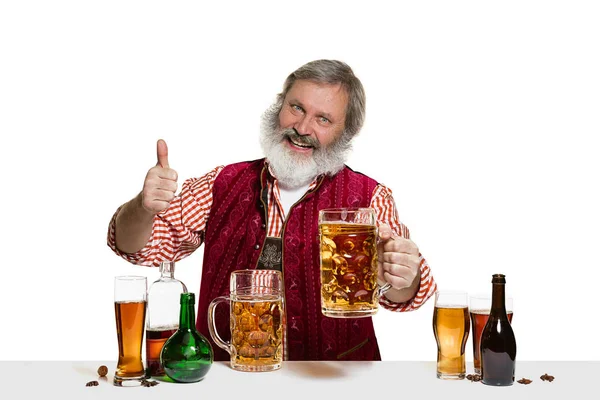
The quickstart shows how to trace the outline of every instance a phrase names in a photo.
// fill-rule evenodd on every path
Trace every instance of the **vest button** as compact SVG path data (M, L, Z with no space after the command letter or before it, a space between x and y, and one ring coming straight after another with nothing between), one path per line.
M266 224L263 223L261 226L262 229L265 229L266 228Z
M259 246L261 245L257 244L253 247L257 250L261 247Z
M261 203L259 203L259 208L262 208L260 209L264 208L263 204Z

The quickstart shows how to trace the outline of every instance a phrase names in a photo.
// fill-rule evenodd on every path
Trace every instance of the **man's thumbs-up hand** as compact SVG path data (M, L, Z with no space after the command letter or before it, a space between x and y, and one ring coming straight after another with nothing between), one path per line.
M160 138L157 143L157 164L149 170L146 176L142 192L142 204L145 209L155 215L169 207L170 202L175 196L177 188L177 172L169 167L168 158L168 148L166 142Z

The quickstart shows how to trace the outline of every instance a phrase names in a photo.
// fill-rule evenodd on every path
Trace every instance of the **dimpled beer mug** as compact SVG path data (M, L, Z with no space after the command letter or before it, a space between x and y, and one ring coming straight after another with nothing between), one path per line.
M466 292L437 291L435 294L435 301L433 321L433 328L438 350L437 355L437 377L441 379L464 379L466 370L465 353L465 349L470 327L468 308L468 296Z
M490 314L491 304L491 297L489 296L480 295L470 297L470 303L469 308L471 320L472 328L473 358L474 356L474 372L481 375L481 354L480 350L481 336ZM505 301L506 312L509 322L512 323L513 311L513 300L511 297L507 297Z
M323 315L330 317L345 318L364 317L376 314L380 296L392 286L387 284L381 288L377 282L377 254L378 234L375 211L371 208L339 208L337 209L324 209L319 212L321 290L321 303Z
M147 283L146 277L140 276L116 276L114 283L114 302L119 354L117 367L115 372L113 384L117 386L139 386L144 382L145 372L142 361L142 347L146 309Z
M230 279L230 296L223 296L215 298L210 304L208 310L208 325L210 334L215 343L230 354L231 366L235 370L255 372L276 370L281 368L283 359L282 341L285 327L283 322L284 314L283 287L282 275L279 271L271 270L239 270L232 272ZM222 302L230 302L230 320L231 342L226 342L221 338L216 330L215 315L216 306Z

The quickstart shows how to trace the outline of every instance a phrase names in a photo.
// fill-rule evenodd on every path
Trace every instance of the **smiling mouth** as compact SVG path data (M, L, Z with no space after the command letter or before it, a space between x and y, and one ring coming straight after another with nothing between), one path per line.
M288 141L295 146L306 149L310 149L314 147L312 145L299 143L295 141L290 137L287 137Z

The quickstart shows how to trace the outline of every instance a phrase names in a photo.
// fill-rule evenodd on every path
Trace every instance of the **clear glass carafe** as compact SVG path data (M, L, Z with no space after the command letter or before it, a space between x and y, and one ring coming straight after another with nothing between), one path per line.
M146 354L147 376L164 376L165 372L160 361L160 354L165 343L177 330L179 326L180 298L182 293L187 293L187 289L184 283L174 277L175 265L173 261L161 262L160 269L161 277L150 285L147 298L146 331Z

